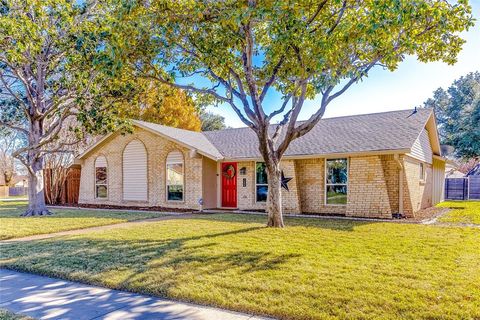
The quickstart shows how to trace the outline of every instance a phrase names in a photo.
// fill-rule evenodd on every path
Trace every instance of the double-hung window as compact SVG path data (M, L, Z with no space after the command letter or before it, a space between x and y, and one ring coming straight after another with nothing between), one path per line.
M184 161L183 154L179 151L173 151L168 154L166 164L166 185L167 201L184 201Z
M348 159L344 158L338 159L326 159L325 170L326 178L325 182L326 205L345 205L347 202L348 166Z
M425 170L424 163L420 163L419 166L419 178L421 182L425 181Z
M105 157L104 156L100 156L96 158L95 163L95 197L98 198L102 199L103 198L107 198L108 194L108 190L107 169L107 161Z
M268 193L268 179L267 177L266 166L264 162L256 162L256 171L255 169L256 177L256 202L266 202Z

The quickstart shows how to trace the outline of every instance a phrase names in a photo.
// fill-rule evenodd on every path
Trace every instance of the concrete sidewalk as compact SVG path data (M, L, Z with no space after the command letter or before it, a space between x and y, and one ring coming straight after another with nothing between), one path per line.
M203 320L240 320L267 319L250 315L197 305L114 290L46 277L2 269L0 269L0 308L39 319L85 320L100 319L119 319L126 320L133 319L178 320L182 319Z

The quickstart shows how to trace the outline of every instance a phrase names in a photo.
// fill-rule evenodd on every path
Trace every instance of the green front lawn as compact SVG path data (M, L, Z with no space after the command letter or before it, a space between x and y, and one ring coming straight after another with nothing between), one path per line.
M451 223L480 224L480 201L447 201L439 204L438 207L446 207L452 209L445 215L441 217L438 221L442 222Z
M39 234L51 233L55 232L113 224L134 220L150 218L161 216L160 214L152 212L109 211L68 209L52 209L54 215L43 217L19 217L26 207L26 201L0 201L0 240L15 238Z
M5 309L1 309L0 307L0 320L33 320L33 318L17 314L15 314Z
M0 266L111 287L248 312L288 319L480 319L480 229L391 223L286 218L286 229L264 228L265 217L224 214L187 219L167 220L133 227L32 242L2 245L0 252Z

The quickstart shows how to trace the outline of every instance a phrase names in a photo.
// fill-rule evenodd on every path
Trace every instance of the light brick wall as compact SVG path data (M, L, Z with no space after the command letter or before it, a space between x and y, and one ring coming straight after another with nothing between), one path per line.
M413 217L417 211L427 208L432 206L433 173L432 166L424 161L425 175L425 181L420 181L420 165L421 161L408 156L404 156L404 212L407 217Z
M85 160L82 166L79 203L137 206L160 206L178 208L202 209L198 200L204 196L203 189L207 184L212 189L208 201L209 208L216 201L216 183L210 183L203 178L203 160L201 156L190 157L190 150L142 129L136 129L133 134L125 135L115 134L91 152ZM280 162L286 177L294 178L288 183L290 191L282 190L282 196L285 213L297 213L340 214L349 216L364 217L389 218L399 210L399 166L392 155L377 156L349 157L348 205L325 205L325 162L324 158L287 160ZM122 157L125 146L134 139L138 139L143 142L147 150L148 182L148 202L123 201L122 172ZM426 178L424 182L419 180L419 160L404 155L400 159L404 164L404 213L410 217L420 210L432 205L432 167L425 162ZM181 202L166 201L166 155L173 150L179 150L183 153L185 161L185 199ZM255 161L250 161L238 162L237 187L238 208L242 210L265 210L265 203L257 203L255 197ZM96 199L94 192L94 163L96 158L101 155L105 156L108 163L108 199ZM213 180L215 164L212 164L210 176ZM240 175L241 167L246 167L246 175Z
M243 162L238 162L237 166L239 173L241 168L246 167L246 175L237 174L237 205L240 210L264 210L266 206L265 202L256 202L256 192L255 161L247 161ZM296 214L301 213L300 203L295 171L295 161L291 160L286 160L281 162L280 167L284 171L285 177L289 177L294 178L288 183L289 191L282 188L282 199L284 212L287 213ZM245 178L245 188L243 185L243 181Z
M313 213L342 215L346 213L346 205L325 205L325 160L322 158L316 158L314 159L309 159L295 160L301 206L301 211L304 213Z
M390 207L392 213L399 213L399 175L400 169L398 164L393 155L383 155L381 157L383 173L385 178ZM402 160L399 158L400 162Z
M282 189L282 194L285 213L338 214L356 217L385 218L392 218L392 214L399 212L399 178L400 168L393 155L374 155L376 156L349 157L348 205L325 205L325 162L324 158L290 160L282 161L282 167L287 177L294 177L289 183L290 193ZM432 206L432 166L424 162L426 173L425 183L419 181L419 161L407 156L400 156L399 161L404 164L404 214L411 218L419 210ZM265 203L255 203L255 162L238 162L238 168L246 167L248 173L244 176L238 175L238 208L244 210L265 210ZM242 187L244 177L246 181L246 187Z
M286 178L293 178L288 183L289 192L282 187L282 195L283 209L285 213L295 214L299 214L302 212L301 207L300 196L298 182L298 177L296 167L296 162L293 160L286 160L281 162L280 166L283 171Z
M364 157L354 157L350 158L349 165L348 200L346 216L385 218L392 218L392 213L398 212L398 166L392 156L368 156Z
M238 174L237 175L237 205L239 209L244 210L265 210L265 203L257 203L255 200L255 162L251 161L245 162L238 162L237 165ZM240 172L240 168L246 168L246 174L241 176ZM245 178L245 187L243 181Z
M202 209L198 202L202 195L202 156L197 156L192 158L188 149L160 137L143 129L136 128L133 134L123 135L117 133L99 146L85 159L82 166L79 203L137 206L162 206L174 208ZM147 151L148 183L148 201L123 201L122 173L123 151L127 144L134 139L139 139L145 146ZM166 201L166 158L169 152L177 149L183 153L185 162L184 201L180 202ZM94 186L94 161L100 155L104 155L108 163L108 199L95 199Z

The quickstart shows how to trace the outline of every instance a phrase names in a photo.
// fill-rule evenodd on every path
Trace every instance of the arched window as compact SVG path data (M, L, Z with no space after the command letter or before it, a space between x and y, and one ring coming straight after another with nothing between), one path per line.
M98 156L95 161L95 198L108 198L108 180L107 161L104 156Z
M168 154L166 162L166 192L168 201L183 201L184 197L184 161L183 154L179 151L173 151Z
M147 201L148 197L147 159L147 153L144 144L138 140L132 140L125 148L123 154L123 200L143 201Z

